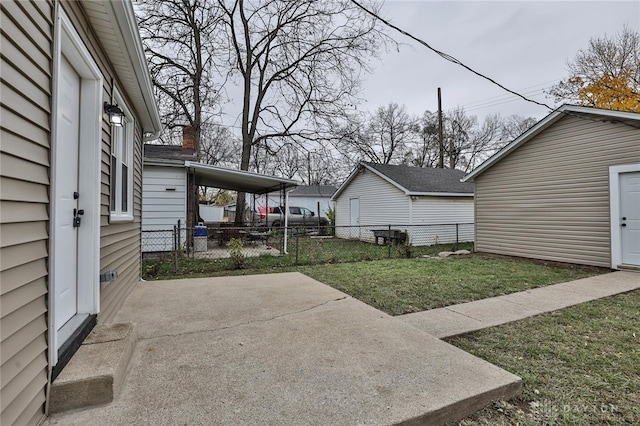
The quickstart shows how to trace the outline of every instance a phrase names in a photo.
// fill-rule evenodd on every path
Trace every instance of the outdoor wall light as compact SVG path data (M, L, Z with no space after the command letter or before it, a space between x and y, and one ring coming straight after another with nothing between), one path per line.
M123 126L124 118L125 115L121 108L116 105L110 104L106 102L104 104L104 110L108 115L110 124L120 127Z

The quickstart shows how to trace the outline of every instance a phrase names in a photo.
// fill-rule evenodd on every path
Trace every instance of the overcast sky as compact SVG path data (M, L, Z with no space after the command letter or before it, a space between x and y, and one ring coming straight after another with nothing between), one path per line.
M640 1L434 1L418 0L408 1L386 0L381 13L386 19L436 48L453 56L472 68L490 77L511 89L553 106L555 101L540 92L567 76L566 63L581 49L586 48L591 37L616 34L626 25L635 30L640 30ZM408 44L397 51L383 53L380 62L374 62L374 72L366 78L362 97L367 100L358 108L366 110L373 110L390 102L406 105L411 114L421 114L426 110L437 111L437 88L441 86L444 111L461 105L468 113L482 119L488 114L498 113L504 116L515 114L541 119L549 112L546 108L520 100L458 66L444 60L428 49L390 30L395 39Z

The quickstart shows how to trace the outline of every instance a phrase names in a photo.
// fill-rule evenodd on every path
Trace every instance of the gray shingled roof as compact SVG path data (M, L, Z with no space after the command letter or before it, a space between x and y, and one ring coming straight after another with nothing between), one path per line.
M474 184L459 182L465 175L464 171L447 169L410 167L405 165L388 165L369 163L364 163L368 166L374 169L410 192L415 193L443 192L444 193L466 193L473 194L474 190Z
M148 144L144 144L144 158L148 160L194 160L196 156L192 155L183 155L181 145L166 145Z
M299 186L288 194L291 196L309 196L330 197L334 194L337 189L334 185L312 185L310 186Z

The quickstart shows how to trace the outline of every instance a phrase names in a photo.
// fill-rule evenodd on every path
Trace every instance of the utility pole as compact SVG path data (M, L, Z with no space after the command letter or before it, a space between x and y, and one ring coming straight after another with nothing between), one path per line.
M456 155L454 155L454 143L453 138L450 138L449 143L449 149L450 169L454 171L455 165Z
M438 102L438 117L439 129L438 127L439 133L439 168L444 168L444 151L443 128L442 108L441 99L441 89L439 86L437 90Z

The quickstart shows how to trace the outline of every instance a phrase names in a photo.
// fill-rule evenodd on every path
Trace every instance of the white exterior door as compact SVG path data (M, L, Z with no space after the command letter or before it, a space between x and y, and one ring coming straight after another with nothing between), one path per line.
M56 237L53 243L56 256L55 317L56 330L60 330L77 312L78 280L78 232L80 228L74 226L74 210L78 209L79 198L83 195L78 193L78 169L80 114L80 76L63 55L61 61L58 84L60 98L57 111L57 137L58 149L62 150L63 155L58 155L55 174L56 196L55 202L56 213L55 217Z
M624 173L620 174L620 206L621 246L622 264L629 265L636 265L640 266L640 172Z
M64 344L75 338L75 331L86 325L90 315L98 315L100 308L100 218L103 99L103 76L85 45L62 8L58 7L55 35L53 101L52 126L50 203L49 256L48 341L50 366L55 366L58 362L59 350L67 351L69 347ZM80 225L73 220L80 217Z
M360 230L359 225L360 219L359 198L351 198L350 201L350 238L360 238Z

